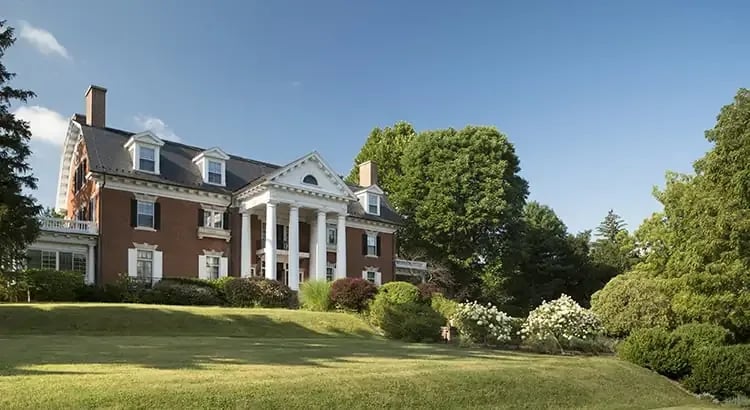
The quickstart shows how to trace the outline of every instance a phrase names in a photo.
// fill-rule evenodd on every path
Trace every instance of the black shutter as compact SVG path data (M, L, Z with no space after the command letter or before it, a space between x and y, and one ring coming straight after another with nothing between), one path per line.
M229 212L224 212L223 217L223 229L228 230L230 229L229 218Z
M154 203L154 229L159 230L160 228L160 204L161 203L158 202Z
M201 208L199 208L198 211L198 227L200 227L204 226L204 219L205 221L204 214L204 210Z
M136 227L137 225L137 200L135 199L131 199L131 217L130 226L132 227Z
M378 234L378 236L376 236L376 254L377 256L381 256L381 238Z
M368 235L365 233L363 233L362 236L362 253L363 255L367 255L367 243Z
M284 239L283 241L284 226L280 224L276 224L276 249L284 249L283 245Z

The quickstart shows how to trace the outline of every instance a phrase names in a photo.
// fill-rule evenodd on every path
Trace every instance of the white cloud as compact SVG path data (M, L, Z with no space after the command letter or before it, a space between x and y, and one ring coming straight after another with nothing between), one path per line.
M135 124L142 130L148 130L154 133L160 138L175 141L181 141L181 138L177 135L168 127L164 121L156 117L145 115L136 115L134 119Z
M68 120L60 114L47 108L39 106L21 106L13 112L16 117L28 122L32 133L32 140L42 141L58 145L62 145L66 135L68 124Z
M27 22L22 20L20 22L21 27L19 37L27 41L32 45L40 52L45 55L56 54L64 58L71 60L72 58L65 47L59 43L53 34L43 29L31 25Z

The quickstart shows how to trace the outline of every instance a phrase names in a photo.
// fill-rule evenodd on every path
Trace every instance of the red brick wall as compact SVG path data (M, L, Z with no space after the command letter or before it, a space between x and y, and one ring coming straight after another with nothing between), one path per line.
M378 257L372 257L363 255L362 248L362 235L365 231L357 228L347 227L347 277L362 277L362 272L366 266L380 267L381 281L384 283L394 280L394 273L395 243L394 234L379 233L381 240L381 255Z

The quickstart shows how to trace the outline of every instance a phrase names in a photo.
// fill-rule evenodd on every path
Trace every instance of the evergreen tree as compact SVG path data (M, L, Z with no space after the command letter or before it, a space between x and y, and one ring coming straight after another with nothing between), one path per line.
M31 91L13 88L7 83L16 75L7 71L2 62L5 52L15 41L13 28L6 25L6 21L0 21L0 233L0 267L8 268L17 264L23 257L26 246L35 240L39 232L39 224L36 216L41 212L41 208L33 197L23 192L27 189L36 189L36 179L31 173L31 168L28 162L31 151L29 147L31 132L28 124L14 116L10 111L12 101L25 102L36 95Z
M612 210L610 210L607 215L604 219L596 229L597 236L604 239L614 242L617 236L620 232L625 230L626 225L623 219L617 214Z

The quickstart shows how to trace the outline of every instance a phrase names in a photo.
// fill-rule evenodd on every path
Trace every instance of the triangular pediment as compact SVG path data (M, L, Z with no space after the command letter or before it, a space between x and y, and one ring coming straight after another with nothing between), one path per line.
M124 145L127 150L137 142L159 146L163 146L165 142L150 131L143 132L132 135Z
M267 181L281 185L300 189L325 193L350 199L355 199L354 194L345 183L322 157L316 152L312 152L280 168L267 177Z

